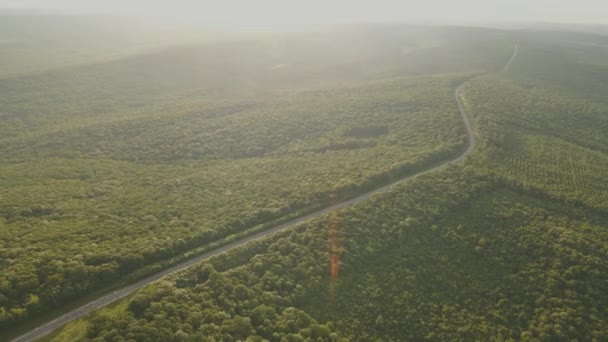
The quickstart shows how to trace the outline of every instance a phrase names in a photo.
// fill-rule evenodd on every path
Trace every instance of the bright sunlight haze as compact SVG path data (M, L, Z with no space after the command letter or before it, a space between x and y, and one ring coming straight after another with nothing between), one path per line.
M238 0L219 1L211 0L146 1L142 0L121 1L117 0L94 0L88 1L66 0L47 1L39 0L0 0L0 8L21 8L81 12L154 16L164 16L188 20L207 25L254 26L290 26L318 24L331 24L356 21L420 21L485 22L538 21L592 23L605 23L608 4L599 0L587 0L574 2L565 0L543 0L527 1L523 0L495 1L471 0L458 1L440 0L419 1L407 0L334 0L328 1L316 0L302 1L260 0L256 1Z

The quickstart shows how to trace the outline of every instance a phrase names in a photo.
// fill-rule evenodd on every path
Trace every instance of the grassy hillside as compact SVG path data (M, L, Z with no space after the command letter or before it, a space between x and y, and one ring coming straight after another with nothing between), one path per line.
M570 44L570 36L519 32L520 53L510 71L474 78L464 89L464 101L473 118L480 145L473 156L460 165L410 181L385 194L262 241L251 244L153 284L129 298L62 329L54 340L109 340L122 338L140 340L284 340L425 341L449 340L600 341L607 339L608 246L606 200L608 190L604 183L606 107L602 60L596 48ZM590 42L604 37L576 34Z

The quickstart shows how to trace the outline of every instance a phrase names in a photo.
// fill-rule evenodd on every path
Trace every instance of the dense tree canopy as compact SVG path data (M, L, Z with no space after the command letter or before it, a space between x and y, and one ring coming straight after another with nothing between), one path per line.
M474 153L462 163L416 178L368 200L235 249L167 277L110 306L66 326L51 338L57 341L369 341L443 341L462 340L509 341L602 341L608 339L608 232L607 144L606 61L598 36L580 35L581 45L548 33L466 29L418 31L410 36L369 29L346 34L353 40L327 49L327 59L301 53L312 46L327 47L326 42L283 43L281 53L256 55L250 60L233 59L234 53L267 51L269 41L182 48L0 82L4 94L0 146L0 187L6 190L0 198L0 323L8 326L123 278L234 234L241 236L253 227L309 208L327 205L457 156L466 146L466 136L454 98L453 89L464 80L463 99L479 142ZM520 52L510 69L499 72L515 42ZM380 49L379 37L408 46ZM141 65L167 67L142 73ZM190 75L187 65L204 60ZM361 58L344 62L358 50ZM127 69L133 77L118 77Z
M229 236L233 239L259 225L325 206L456 156L466 145L466 136L453 96L453 87L466 77L462 73L495 67L505 47L482 36L438 43L427 37L442 37L447 33L440 29L424 29L422 33L398 28L393 36L382 30L352 28L329 40L325 34L283 36L175 47L109 61L74 66L15 77L0 77L0 137L0 225L0 261L3 271L0 275L0 325L6 327L116 282L131 280L176 262L187 252L197 253ZM473 45L485 50L487 55L470 54Z

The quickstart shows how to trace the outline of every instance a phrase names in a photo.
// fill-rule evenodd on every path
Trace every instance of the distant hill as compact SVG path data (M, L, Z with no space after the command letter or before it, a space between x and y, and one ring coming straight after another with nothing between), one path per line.
M204 38L201 34L194 32L185 33L167 23L129 17L107 16L78 16L67 13L41 10L0 10L0 67L0 78L17 76L79 64L90 63L127 56L131 54L165 46L178 44L190 41L195 37Z
M608 25L602 24L585 24L563 23L534 23L529 26L529 29L535 30L558 31L572 32L591 33L597 34L608 35Z

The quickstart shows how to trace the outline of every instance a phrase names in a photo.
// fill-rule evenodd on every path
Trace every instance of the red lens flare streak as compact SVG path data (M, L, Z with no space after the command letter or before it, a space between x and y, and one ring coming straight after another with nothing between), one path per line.
M341 224L340 219L334 211L329 218L329 237L330 259L330 272L332 281L336 281L339 277L340 263L340 256L342 252L342 248L339 235L340 235Z
M329 262L331 281L329 290L331 311L335 311L336 295L336 285L339 277L340 265L341 267L340 257L343 252L343 248L341 243L342 225L341 219L336 211L329 213L328 222L329 253L330 257ZM332 195L334 202L336 197L334 192Z

